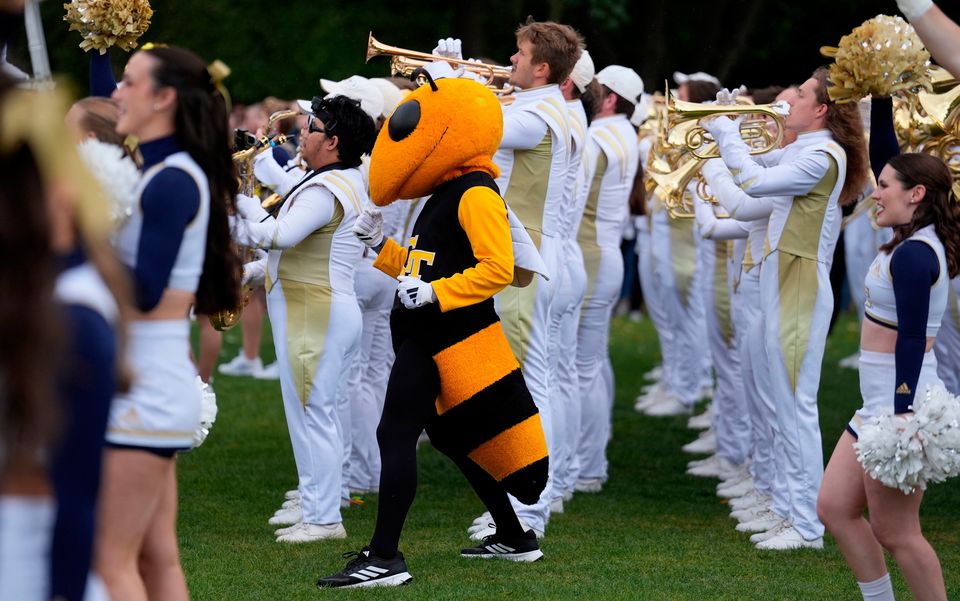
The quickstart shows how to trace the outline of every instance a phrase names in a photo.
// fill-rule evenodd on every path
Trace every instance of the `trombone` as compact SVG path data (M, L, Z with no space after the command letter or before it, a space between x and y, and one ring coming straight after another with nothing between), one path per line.
M421 68L432 62L444 61L455 67L462 67L467 71L485 78L484 84L496 94L510 94L514 91L514 86L498 87L497 80L509 80L512 70L508 67L474 61L446 57L410 50L388 45L378 41L370 31L369 35L365 62L369 62L374 57L385 55L391 56L391 75L409 78L417 68Z

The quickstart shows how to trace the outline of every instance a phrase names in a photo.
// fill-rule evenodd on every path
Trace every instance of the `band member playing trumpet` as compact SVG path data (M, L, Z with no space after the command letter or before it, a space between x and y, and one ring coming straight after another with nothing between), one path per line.
M840 203L852 201L862 190L867 177L867 160L862 126L856 105L834 105L827 95L827 72L822 68L798 88L784 126L799 133L798 140L785 149L766 154L762 163L752 157L739 132L739 120L716 118L703 125L716 139L724 162L746 193L760 197L775 196L767 234L768 244L760 272L761 304L764 315L764 347L769 360L771 381L782 451L778 464L784 466L790 503L788 519L767 540L757 543L759 549L822 548L823 527L816 515L816 497L824 471L816 400L826 337L833 306L829 272L840 226Z
M358 169L362 155L370 152L374 138L374 123L355 100L340 96L327 99L315 98L301 138L301 155L309 170L288 191L276 217L267 215L256 198L239 196L238 207L244 219L237 232L240 245L269 250L268 257L245 266L245 280L266 283L267 302L280 369L281 391L298 474L299 502L277 512L269 523L289 526L276 531L278 542L296 543L346 537L340 513L342 491L343 433L338 404L351 360L358 347L361 330L361 316L354 290L354 272L364 248L351 232L357 214L366 201L366 186Z
M494 160L500 171L496 182L505 200L537 246L551 276L551 281L535 280L524 288L509 286L496 295L496 305L511 348L523 367L524 378L541 414L549 446L553 440L550 414L549 383L551 379L548 351L549 309L556 288L552 278L559 270L559 229L563 192L568 170L569 127L566 104L559 86L570 74L581 54L582 40L573 28L559 23L528 21L516 30L517 52L511 57L512 71L509 83L519 89L512 104L504 108L503 138ZM533 506L516 505L518 514L527 526L543 534L549 514L549 504L553 495L549 482L541 500ZM471 527L471 537L479 541L495 531L488 516L481 516Z

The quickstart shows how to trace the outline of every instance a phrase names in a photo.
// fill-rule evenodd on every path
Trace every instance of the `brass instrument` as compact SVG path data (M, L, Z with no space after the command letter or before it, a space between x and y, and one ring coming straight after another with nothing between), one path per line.
M514 91L514 86L499 87L495 84L497 79L509 80L512 71L511 67L502 66L463 59L457 59L405 49L381 43L369 32L365 63L375 57L385 55L392 56L391 63L391 75L409 78L417 68L421 68L432 62L444 61L455 67L461 67L465 70L485 78L485 85L496 94L510 94Z
M750 155L764 154L780 147L784 133L784 117L780 106L750 104L722 105L687 102L669 96L669 87L666 99L667 129L665 146L669 165L676 165L672 171L664 172L660 169L650 169L649 176L658 188L665 207L672 218L692 218L695 214L692 196L686 192L694 178L698 178L697 191L701 198L712 204L717 204L717 199L706 193L707 187L699 173L704 160L720 157L718 146L699 122L705 118L746 115L753 116L740 124L740 136L750 148ZM766 118L771 118L776 130L771 132Z
M916 94L907 94L905 98L894 96L894 124L901 146L903 152L920 152L934 156L944 161L954 178L952 188L955 196L960 197L960 84L943 69L936 68L931 71L934 92L920 92Z
M275 146L284 144L287 139L286 134L280 133L271 137L265 134L258 139L251 140L249 147L232 153L232 159L237 171L237 175L239 183L238 192L248 196L254 196L256 192L256 179L254 175L253 163L256 156L262 152L271 149ZM209 316L210 323L217 331L225 331L234 327L240 320L242 312L249 300L252 289L249 285L245 284L241 286L239 307L232 309L225 309ZM284 110L271 114L266 128L268 133L276 122L297 115L298 111ZM253 249L241 246L238 251L244 264L253 259Z
M762 154L778 148L782 142L784 131L784 119L781 106L774 104L761 105L749 104L723 105L687 102L671 97L668 89L667 98L667 108L671 130L685 123L695 122L684 131L684 144L689 151L699 159L719 158L719 152L715 149L708 153L699 152L700 148L709 143L712 139L699 123L704 118L726 115L730 116L749 115L770 117L776 125L776 133L772 134L766 127L766 120L756 118L745 120L740 127L741 136L751 148L751 154Z

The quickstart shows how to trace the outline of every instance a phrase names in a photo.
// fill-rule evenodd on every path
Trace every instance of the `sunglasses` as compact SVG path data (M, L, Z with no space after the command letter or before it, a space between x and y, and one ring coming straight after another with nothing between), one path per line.
M320 121L313 116L309 116L307 121L307 125L308 133L321 133L329 135L328 132L330 128L329 126L325 129L318 126L315 124Z

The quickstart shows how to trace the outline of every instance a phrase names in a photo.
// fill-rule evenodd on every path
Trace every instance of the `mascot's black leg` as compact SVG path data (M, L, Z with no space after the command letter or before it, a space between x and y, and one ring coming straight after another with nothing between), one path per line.
M497 527L497 534L509 540L521 537L524 532L521 526L507 494L501 485L491 476L468 458L462 457L450 457L459 467L475 492L490 513Z
M439 392L439 375L432 357L411 340L405 340L398 347L388 383L382 415L377 432L381 461L377 522L370 546L376 556L383 558L393 558L397 553L400 535L408 512L415 496L417 484L416 444L419 436L435 411L435 401Z

